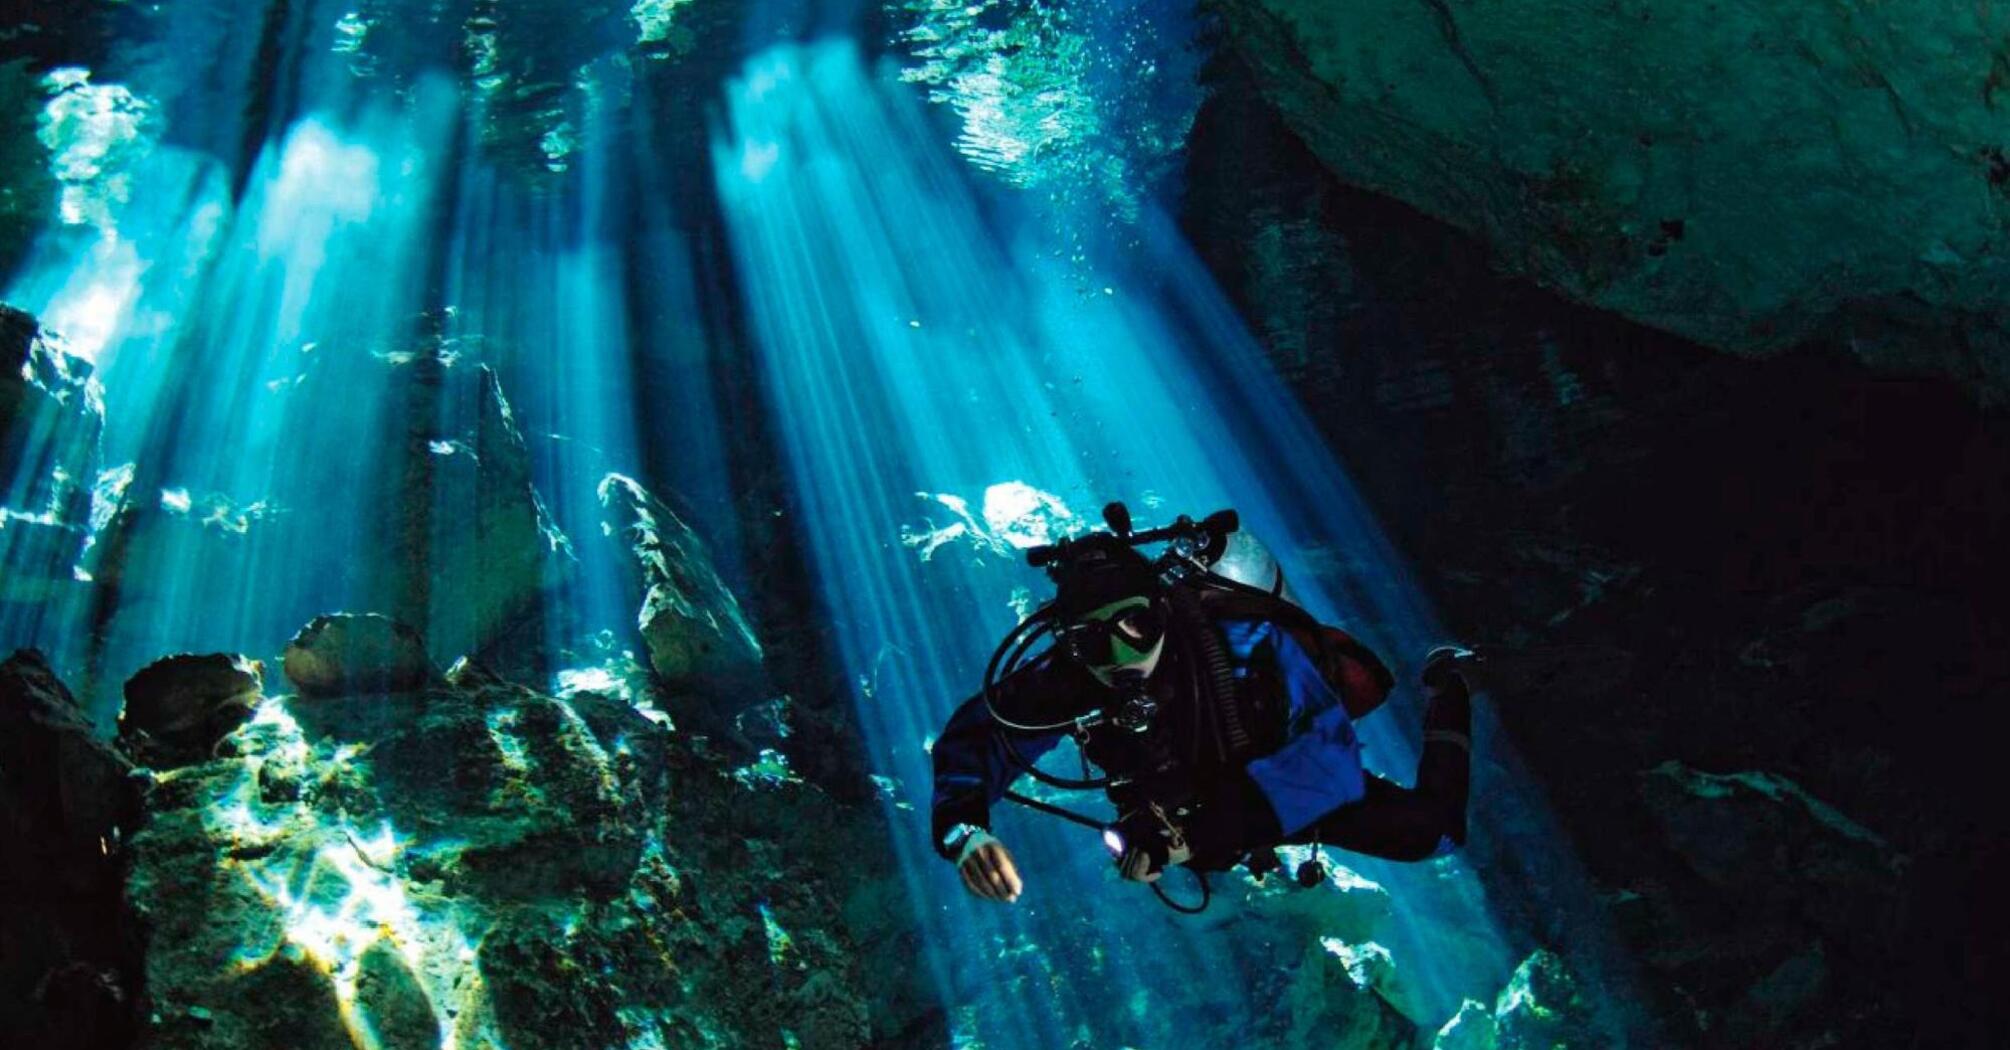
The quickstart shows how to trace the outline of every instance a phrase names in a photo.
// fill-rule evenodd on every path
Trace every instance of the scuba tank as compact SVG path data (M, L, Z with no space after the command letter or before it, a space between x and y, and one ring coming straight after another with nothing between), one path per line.
M1227 536L1224 552L1207 569L1213 576L1251 588L1264 591L1282 600L1296 604L1281 566L1266 545L1249 532L1239 530Z
M1091 557L1113 544L1131 547L1165 544L1153 564L1170 610L1168 631L1182 639L1182 673L1190 675L1195 717L1214 722L1215 759L1225 765L1246 761L1261 742L1266 719L1239 701L1233 666L1248 653L1231 654L1213 623L1223 619L1266 620L1293 637L1319 664L1354 718L1378 707L1394 679L1375 656L1343 631L1323 625L1292 601L1282 568L1265 544L1242 531L1235 511L1225 509L1197 522L1183 515L1170 526L1136 532L1124 504L1112 503L1103 510L1108 532L1029 549L1028 562L1061 582L1075 558ZM1014 735L1067 732L1085 746L1091 729L1108 724L1134 737L1152 727L1159 714L1144 688L1143 675L1113 682L1110 709L1087 711L1057 722L1000 710L999 683L1052 648L1034 652L1041 639L1057 640L1064 625L1052 601L1023 620L1001 641L986 669L983 695L999 734L1000 749L1006 759L1033 778L1052 787L1071 790L1114 788L1127 780L1091 773L1085 751L1081 778L1061 778L1036 768L1011 741ZM1109 834L1111 824L1008 790L1003 797ZM1205 872L1195 868L1202 892L1197 905L1173 902L1156 882L1153 891L1170 907L1186 913L1206 908L1211 893ZM1309 865L1297 874L1302 885L1316 884L1318 878ZM1251 870L1265 870L1257 856Z

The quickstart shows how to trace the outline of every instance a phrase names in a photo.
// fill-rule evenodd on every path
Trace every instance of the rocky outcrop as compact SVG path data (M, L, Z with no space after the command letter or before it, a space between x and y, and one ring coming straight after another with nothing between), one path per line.
M0 495L0 556L7 568L0 576L0 602L47 602L74 588L73 572L84 549L90 521L92 486L96 479L104 414L101 394L90 363L66 350L60 337L42 328L32 315L0 303L0 469L8 487Z
M1287 128L1226 53L1195 134L1184 225L1411 564L1452 633L1486 649L1496 688L1483 710L1525 764L1516 776L1477 766L1469 856L1495 902L1519 902L1536 939L1567 957L1594 995L1639 1006L1661 1027L1646 1045L1794 1048L1862 1044L1984 1045L2010 1021L1995 981L2010 948L1978 932L2007 921L1998 886L2010 878L2010 820L1994 802L1998 744L1978 720L2010 686L2010 605L1994 582L2010 499L2010 430L1950 381L1893 379L1840 356L1735 357L1655 332L1495 272L1485 245L1388 198L1345 186ZM1784 860L1758 845L1754 872L1829 853L1844 865L1819 887L1794 876L1751 892L1725 877L1733 843L1768 841L1742 833L1714 843L1704 826L1658 816L1642 774L1674 759L1682 770L1766 771L1890 842L1888 855L1831 839L1791 793L1775 803L1754 792L1682 802L1752 832L1760 814L1794 837ZM1545 853L1581 859L1592 884L1577 894L1494 852L1484 828L1527 834ZM1570 898L1590 900L1624 967L1579 966L1597 943L1556 920ZM1534 829L1514 790L1538 782L1560 826ZM1788 896L1821 901L1833 924L1813 926ZM1637 994L1603 989L1613 972L1631 973ZM1910 859L1895 876L1861 879L1899 855Z
M436 680L413 692L266 698L210 761L158 773L145 799L149 823L132 841L131 907L146 933L147 1047L439 1045L540 1050L586 1046L861 1046L875 1038L860 962L866 956L838 915L867 916L876 905L846 901L864 885L841 858L876 830L870 806L844 806L794 777L735 776L699 741L672 732L608 696L577 690L563 699L468 674L459 688ZM337 667L361 667L369 653L328 653L362 636L323 628L315 643ZM880 927L897 929L898 900Z
M459 655L492 650L537 617L540 596L572 559L568 541L557 530L533 484L529 454L494 370L456 366L440 356L422 355L409 361L393 361L394 382L405 384L408 429L391 484L393 558L405 569L403 592L391 610L399 619L422 625L437 662L446 663Z
M208 760L218 742L245 722L262 697L262 665L238 654L178 654L149 665L124 683L124 707L119 720L119 745L138 763L158 770Z
M1455 1017L1439 1030L1432 1044L1435 1050L1556 1050L1562 1048L1621 1046L1596 1017L1597 1010L1578 980L1555 953L1541 949L1523 960L1491 1006L1470 999Z
M415 692L441 679L427 657L423 639L417 630L383 615L342 613L316 617L289 642L282 656L282 669L288 681L304 696L320 697ZM500 678L490 673L479 685L500 682Z
M1993 400L2010 395L2010 147L2001 110L2010 103L2010 12L1952 7L1902 12L1839 5L1785 9L1760 0L1703 6L1676 0L1641 0L1592 8L1563 3L1505 6L1438 0L1399 4L1339 4L1301 0L1211 0L1269 97L1324 163L1346 183L1395 197L1485 240L1498 264L1579 299L1719 348L1765 353L1824 336L1883 366L1953 375Z
M598 485L605 531L622 549L628 579L639 609L637 620L654 671L672 685L720 688L750 681L760 668L761 647L735 596L720 578L700 537L667 505L630 478L610 473Z
M287 422L289 437L276 448L269 487L258 492L220 492L173 473L185 464L143 463L92 551L88 566L114 615L106 630L113 669L177 647L229 648L263 655L260 645L325 610L332 594L349 608L377 611L422 630L435 666L480 653L499 671L535 678L545 668L545 596L573 565L569 541L558 531L533 484L531 458L494 371L465 361L427 336L414 336L417 349L373 356L359 347L324 347L302 355L297 379L256 396L290 400L291 405L260 408ZM330 413L321 401L351 396L366 407ZM241 610L226 623L191 610ZM186 469L212 469L192 455Z
M0 1015L5 1017L9 1040L24 1045L109 1050L128 1046L136 1017L137 963L119 922L122 837L135 818L135 795L126 758L94 736L89 720L39 653L24 649L0 664L0 840L0 884L9 902L0 915Z

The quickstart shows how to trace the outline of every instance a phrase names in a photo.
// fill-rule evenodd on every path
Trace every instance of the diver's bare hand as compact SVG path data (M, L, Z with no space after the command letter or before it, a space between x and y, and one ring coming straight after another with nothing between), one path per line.
M957 861L957 868L965 886L972 894L984 899L1006 902L1016 901L1024 887L1009 850L995 837L984 831L976 831L965 843Z

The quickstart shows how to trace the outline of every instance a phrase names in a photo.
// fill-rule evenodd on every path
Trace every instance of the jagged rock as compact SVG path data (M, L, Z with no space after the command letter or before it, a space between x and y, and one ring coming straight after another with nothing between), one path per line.
M247 720L263 694L262 665L239 654L177 654L152 663L124 683L124 707L119 720L119 739L122 746L140 764L161 770L210 759L217 743Z
M570 545L552 521L532 483L530 456L495 372L484 365L471 370L442 362L436 356L391 362L412 406L411 421L390 493L396 509L391 549L404 570L404 585L392 610L402 619L421 625L435 657L443 663L468 652L515 657L523 645L499 647L528 623L533 644L541 644L540 598L571 558ZM466 423L441 428L438 419Z
M114 601L107 648L124 661L197 645L250 651L325 610L332 594L353 608L377 610L419 629L439 667L464 654L479 654L499 671L536 678L546 634L543 596L571 561L568 542L554 527L531 483L530 459L494 372L430 353L370 354L358 347L322 347L303 357L298 380L264 395L293 403L260 407L289 421L285 439L276 444L269 485L258 491L219 492L202 481L208 463L167 454L142 464L88 559L88 569ZM330 412L319 409L319 399L364 399L374 411ZM212 609L244 610L235 618L191 614ZM274 572L266 559L283 557L286 571Z
M1586 996L1579 982L1556 954L1545 950L1532 953L1516 970L1496 1002L1494 1016L1497 1050L1553 1050L1558 1047L1600 1047L1613 1045L1613 1037L1597 1022L1594 1005Z
M304 697L328 697L411 692L422 689L439 678L428 658L424 641L417 630L380 614L339 613L316 617L290 641L282 656L282 673Z
M31 314L0 303L0 470L6 471L8 505L0 505L0 558L7 568L0 576L0 601L44 602L75 588L74 571L85 546L103 422L102 396L89 362L67 351L60 337L44 329Z
M380 1045L544 1048L768 1044L785 1028L805 1047L850 1047L872 1043L855 948L837 919L845 848L854 848L871 807L846 810L801 782L746 791L691 740L653 724L628 705L582 690L563 700L514 686L484 684L324 703L268 697L218 760L161 773L148 796L149 824L133 839L129 904L147 926L148 1046L162 1050L227 1046L342 1046L354 1024L368 1025Z
M2010 256L2000 250L2010 174L2002 128L2002 45L2010 14L1951 8L1880 14L1842 5L1807 9L1788 19L1763 0L1701 6L1677 0L1645 0L1588 11L1577 5L1337 4L1311 0L1211 0L1271 101L1342 181L1395 197L1486 240L1499 263L1583 300L1711 345L1741 351L1774 351L1818 335L1836 336L1874 363L1947 372L1994 398L2010 393Z
M1497 1030L1492 1011L1487 1005L1470 999L1463 1002L1458 1012L1437 1031L1432 1044L1434 1050L1495 1050L1497 1043Z
M679 685L698 684L726 685L746 680L760 668L761 648L735 597L719 577L700 538L672 509L629 478L611 473L599 483L598 492L605 513L603 529L631 555L631 577L639 604L638 623L654 670L668 682Z
M1720 891L1735 895L1746 914L1769 912L1801 916L1815 926L1843 937L1861 930L1866 922L1887 922L1904 860L1886 841L1784 777L1766 772L1711 774L1669 761L1644 774L1640 784L1642 796L1661 829L1663 838L1695 874Z
M0 664L0 842L0 883L15 900L0 915L0 1016L5 1016L8 1038L29 1046L126 1047L134 1021L130 991L137 968L119 922L120 871L117 853L123 831L132 825L136 803L129 762L95 735L88 719L38 651L22 650Z
M39 652L22 649L0 665L0 775L12 797L8 813L55 832L70 850L98 854L100 840L109 836L127 808L130 792L125 783L131 768L124 756L94 736L89 720Z
M1282 1004L1290 1013L1291 1025L1284 1045L1329 1047L1338 1050L1393 1050L1416 1045L1418 1027L1385 999L1375 987L1375 980L1359 962L1315 940L1307 949Z
M1596 1005L1585 994L1579 982L1556 953L1540 949L1523 960L1491 1006L1470 1000L1435 1034L1432 1050L1557 1050L1621 1045L1599 1020Z

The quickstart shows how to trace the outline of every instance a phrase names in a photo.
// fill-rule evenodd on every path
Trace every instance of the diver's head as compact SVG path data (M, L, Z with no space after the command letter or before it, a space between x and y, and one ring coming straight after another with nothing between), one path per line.
M1165 589L1148 559L1115 537L1090 536L1082 540L1065 567L1057 574L1056 631L1065 652L1105 686L1112 686L1119 677L1133 674L1148 676L1158 667L1165 646L1166 626Z

